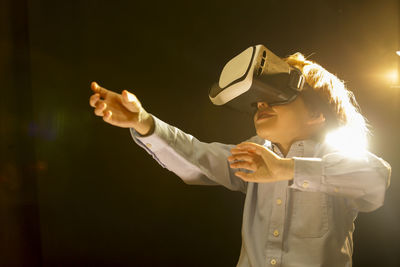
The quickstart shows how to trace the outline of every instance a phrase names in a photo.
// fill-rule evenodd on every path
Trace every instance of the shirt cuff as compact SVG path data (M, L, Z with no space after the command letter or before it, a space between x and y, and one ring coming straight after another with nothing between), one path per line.
M293 157L294 161L294 173L293 184L289 187L303 191L320 191L323 177L323 166L322 159L318 158L313 158Z
M168 135L168 125L153 115L150 115L153 117L154 121L154 130L150 135L146 135L144 136L137 132L134 128L130 128L131 135L134 140L141 146L147 150L149 151L156 152L164 148L168 145L165 140L168 140L168 136L163 138L163 135Z

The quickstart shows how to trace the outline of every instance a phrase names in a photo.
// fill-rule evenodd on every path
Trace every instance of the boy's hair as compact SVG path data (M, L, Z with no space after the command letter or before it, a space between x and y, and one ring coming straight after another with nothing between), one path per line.
M305 58L303 54L296 53L283 59L290 65L299 69L305 77L306 82L310 85L312 89L305 89L300 94L307 106L310 112L317 114L323 113L325 120L325 128L323 132L324 136L329 131L336 129L343 128L350 129L349 133L353 135L351 139L356 138L361 138L366 141L366 137L368 132L367 124L365 118L361 115L359 106L352 92L346 89L344 82L318 64Z

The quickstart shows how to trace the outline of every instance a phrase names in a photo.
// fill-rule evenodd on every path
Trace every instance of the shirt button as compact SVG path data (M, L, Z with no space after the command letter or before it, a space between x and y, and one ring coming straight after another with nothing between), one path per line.
M276 265L277 261L274 259L273 259L270 261L271 265Z
M309 184L307 181L304 181L302 185L303 188L308 188Z
M277 205L281 205L282 203L282 201L279 197L277 200L276 198L276 203Z
M277 237L279 236L279 231L277 230L276 229L273 233L274 236Z
M152 146L152 144L148 143L146 143L146 146L149 148L153 147Z
M336 186L334 189L334 192L338 193L339 191L339 190Z

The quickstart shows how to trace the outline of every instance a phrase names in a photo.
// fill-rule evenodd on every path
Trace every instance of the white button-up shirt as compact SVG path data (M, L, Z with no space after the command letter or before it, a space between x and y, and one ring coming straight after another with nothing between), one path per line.
M359 211L372 211L383 205L385 192L389 184L390 172L389 164L369 152L363 157L353 158L340 153L325 145L309 140L295 142L286 156L294 159L294 178L292 184L285 181L270 183L259 183L245 182L234 175L227 159L233 146L219 143L204 143L155 117L155 132L148 136L143 137L131 129L133 139L158 161L160 165L175 173L187 184L210 185L222 185L231 190L241 191L246 194L243 216L241 253L237 266L281 266L285 267L342 266L351 266L353 249L352 234L354 230L353 223ZM249 141L261 144L283 157L278 147L258 137L253 137Z

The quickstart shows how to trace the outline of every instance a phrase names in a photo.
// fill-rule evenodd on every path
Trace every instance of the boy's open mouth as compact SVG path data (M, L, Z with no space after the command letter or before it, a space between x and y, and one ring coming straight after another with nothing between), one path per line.
M257 121L263 119L270 118L276 115L275 113L271 113L264 111L260 112L259 112L257 116Z

